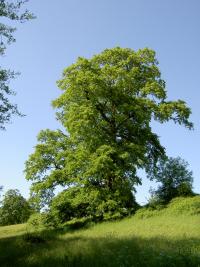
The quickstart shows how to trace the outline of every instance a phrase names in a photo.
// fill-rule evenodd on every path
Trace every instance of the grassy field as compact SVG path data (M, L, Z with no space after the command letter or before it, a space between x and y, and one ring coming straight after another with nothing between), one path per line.
M5 227L0 227L0 267L11 267L38 266L45 267L70 266L91 267L100 266L117 267L134 266L149 267L153 266L157 267L161 266L171 267L175 266L186 267L200 266L200 215L191 215L188 211L184 213L171 213L167 212L145 217L140 214L117 222L111 222L103 223L79 230L69 231L60 230L54 231L45 231L36 233L30 232L26 225L20 225Z

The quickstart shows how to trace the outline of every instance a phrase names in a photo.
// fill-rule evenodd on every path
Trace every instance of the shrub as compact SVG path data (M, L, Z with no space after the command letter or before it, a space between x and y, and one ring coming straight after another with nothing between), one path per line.
M91 220L96 222L104 220L110 220L119 219L131 214L133 214L138 207L139 206L136 202L134 197L131 193L130 195L124 193L122 199L121 192L117 191L111 194L108 190L104 189L100 190L93 188L76 188L74 187L62 192L55 197L52 202L50 207L51 213L55 220L60 224L77 219L88 218L91 222Z
M50 212L45 212L47 213L36 213L32 215L31 216L27 222L29 227L36 229L44 229L48 228L48 229L57 227L58 225L55 220L55 219Z
M142 208L137 211L135 215L136 219L137 218L143 219L156 216L160 215L161 211L160 213L160 210L158 210L148 207L144 207L146 208Z

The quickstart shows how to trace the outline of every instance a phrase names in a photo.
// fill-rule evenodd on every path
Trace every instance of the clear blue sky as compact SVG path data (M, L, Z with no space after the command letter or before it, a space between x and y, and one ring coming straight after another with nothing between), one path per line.
M55 119L54 111L51 106L51 101L60 94L55 82L60 78L63 69L74 62L78 56L90 57L106 48L118 46L131 48L135 50L146 47L153 48L156 52L163 78L167 84L168 95L170 100L181 99L185 100L191 108L193 113L191 118L195 126L195 131L190 131L180 126L169 123L162 125L154 124L154 131L158 133L163 144L169 156L179 156L188 161L194 174L194 190L200 193L200 166L199 162L200 140L200 90L199 86L200 72L199 64L200 60L200 0L170 0L166 1L154 0L61 0L55 1L43 0L30 0L27 6L37 16L36 20L17 26L16 38L17 42L8 48L6 57L1 58L1 65L20 71L21 75L11 84L18 94L13 99L18 105L21 111L26 114L26 118L14 118L13 123L7 126L7 131L0 133L1 158L0 163L0 184L4 185L5 190L12 188L18 188L24 196L28 198L29 186L23 175L24 164L36 143L36 137L39 131L46 128L55 129L60 126ZM137 199L140 203L145 202L148 197L149 185L155 185L144 178L142 186L138 187Z

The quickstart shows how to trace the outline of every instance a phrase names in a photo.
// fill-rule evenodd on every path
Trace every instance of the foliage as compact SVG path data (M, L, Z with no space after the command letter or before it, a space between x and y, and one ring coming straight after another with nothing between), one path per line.
M53 200L50 207L51 212L56 220L61 224L67 221L71 221L77 218L78 219L84 218L95 221L119 219L123 217L131 214L135 212L139 205L136 203L135 199L130 191L128 191L126 196L124 192L124 198L121 198L120 192L111 193L109 190L99 190L98 188L88 187L71 187L73 188L64 191L59 194Z
M136 218L140 219L144 219L152 217L159 216L161 214L162 210L163 209L159 210L155 208L149 207L145 207L140 209L136 212L136 215L135 213Z
M27 222L27 225L31 227L32 228L36 228L34 229L38 228L42 228L40 227L43 226L42 221L42 217L40 213L33 213L29 218Z
M0 212L0 225L7 225L23 223L27 221L29 217L32 212L32 210L29 204L25 198L20 194L19 190L15 190L11 189L6 192L1 203Z
M152 196L150 202L167 203L172 199L176 197L183 196L193 196L194 194L192 190L192 181L193 183L192 171L189 171L188 168L189 164L184 160L179 157L175 158L168 158L160 160L156 172L150 177L154 179L158 182L161 183L156 190L151 190Z
M15 77L17 73L9 70L6 70L0 67L0 129L5 129L4 124L10 121L12 115L21 115L16 105L11 103L7 96L15 94L9 86L9 81ZM27 10L21 12L22 7L28 0L18 1L11 1L0 0L0 18L13 21L24 22L34 18L33 14L32 14ZM15 27L9 26L4 23L0 23L0 40L1 38L0 47L0 56L4 55L7 45L11 44L16 41L13 35L16 29Z
M42 212L44 213L35 213L31 215L27 222L27 223L30 228L37 229L51 229L57 226L55 219L51 214L47 212Z
M58 131L44 130L40 132L35 150L26 163L25 171L27 180L32 181L32 193L38 201L51 203L49 196L49 190L53 190L58 186L62 186L65 191L54 201L55 210L65 209L66 215L66 220L73 217L86 216L105 219L112 218L118 218L128 214L136 208L134 199L132 195L137 184L142 183L137 173L138 168L143 168L149 173L155 170L157 160L164 156L165 151L160 143L159 138L152 130L150 124L153 119L162 123L171 120L192 129L192 123L188 120L191 112L183 100L173 101L167 101L167 96L165 88L165 83L162 79L155 56L155 52L147 48L136 51L117 47L112 49L108 49L90 59L80 58L73 64L64 70L63 77L58 83L63 92L60 97L53 102L53 106L58 109L57 117L66 131L56 130Z

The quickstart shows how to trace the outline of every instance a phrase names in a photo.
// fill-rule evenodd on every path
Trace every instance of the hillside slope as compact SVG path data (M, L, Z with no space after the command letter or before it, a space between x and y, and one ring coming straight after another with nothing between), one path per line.
M53 267L62 266L91 266L112 267L134 266L149 267L153 266L157 267L161 266L171 267L175 266L186 267L196 267L200 266L200 216L194 212L191 213L191 208L185 209L184 212L177 212L178 206L182 205L182 210L184 207L184 200L189 206L188 201L200 203L200 197L196 197L191 200L191 198L174 200L165 211L161 210L156 216L141 216L137 214L135 216L120 221L103 223L89 227L85 229L70 231L50 231L35 233L30 233L26 225L21 225L5 227L0 227L0 267L6 267L11 266L15 267L32 266Z

